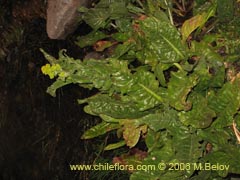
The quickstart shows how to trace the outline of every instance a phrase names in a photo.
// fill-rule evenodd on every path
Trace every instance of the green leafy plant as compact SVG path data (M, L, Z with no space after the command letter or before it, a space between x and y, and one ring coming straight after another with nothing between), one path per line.
M79 37L76 42L80 47L93 46L102 51L113 48L113 52L105 59L92 59L80 60L69 57L64 50L60 51L57 59L41 50L50 63L42 68L43 73L57 80L48 88L47 92L54 96L58 88L73 83L88 89L99 89L98 93L85 99L78 100L78 104L86 104L83 110L92 115L101 117L102 122L85 132L81 138L86 139L93 138L111 131L115 130L119 139L116 143L107 145L104 150L110 150L124 146L131 148L136 147L139 141L144 141L147 147L147 157L141 158L134 157L129 162L129 156L122 155L122 159L135 165L139 164L146 165L152 164L157 166L159 162L163 163L167 166L162 170L132 171L131 180L148 179L206 179L223 178L233 174L240 174L240 153L239 144L240 134L237 128L240 124L240 75L234 63L236 64L236 51L230 53L226 52L224 56L219 53L219 49L227 46L230 36L225 36L221 27L216 24L218 17L221 21L225 18L219 12L220 5L215 1L208 2L196 1L197 5L193 16L185 20L181 27L177 28L173 23L173 13L179 12L174 8L180 6L176 1L147 0L143 1L126 0L116 1L101 0L93 9L80 9L83 14L83 19L94 30L87 35ZM219 164L229 166L224 169L210 169L206 171L200 167L207 163L211 165ZM186 167L181 170L177 169L182 162ZM182 1L182 11L187 5ZM230 5L229 11L233 11ZM188 164L192 168L187 168Z

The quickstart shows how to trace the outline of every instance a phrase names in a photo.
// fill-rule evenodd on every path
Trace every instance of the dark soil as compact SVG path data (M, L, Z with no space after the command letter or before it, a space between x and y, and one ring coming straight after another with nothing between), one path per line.
M5 180L19 180L56 179L60 180L71 179L89 179L90 172L71 172L68 164L91 164L100 150L95 146L102 143L101 140L81 140L82 133L95 124L99 120L94 117L88 115L83 112L83 107L77 104L77 98L83 98L89 96L92 92L86 90L73 85L58 91L56 99L46 93L47 87L52 83L47 76L43 76L40 69L47 62L39 50L39 47L56 56L60 49L67 49L69 55L78 58L83 58L83 52L76 46L71 38L64 41L49 40L45 31L45 23L43 8L45 2L41 0L35 1L27 1L34 4L39 1L39 9L31 13L28 5L25 6L20 3L25 1L1 1L0 10L5 9L8 14L4 14L7 18L0 20L1 30L0 49L6 56L0 58L0 179ZM23 30L18 39L6 39L3 34L15 34L14 29L9 27L17 27ZM79 33L84 33L84 26L76 32ZM6 40L11 40L6 46Z

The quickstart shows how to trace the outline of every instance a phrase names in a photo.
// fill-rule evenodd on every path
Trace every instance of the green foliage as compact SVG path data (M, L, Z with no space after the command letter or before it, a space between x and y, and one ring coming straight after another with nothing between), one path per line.
M213 3L208 7L207 11L205 11L193 17L188 20L186 20L182 26L181 30L182 36L183 41L187 41L186 40L191 33L198 28L202 28L208 20L210 18L215 15L217 5L216 3Z
M193 103L192 110L187 112L183 111L179 113L179 117L181 122L187 126L191 125L192 126L195 128L204 128L209 127L212 122L214 117L216 116L215 111L208 107L208 100L201 95L199 94L192 94L190 98Z
M177 110L183 110L187 111L187 110L191 109L192 104L188 101L186 101L188 95L191 91L191 90L197 83L197 79L198 77L194 75L188 76L187 77L187 72L179 70L178 72L172 72L171 75L172 75L168 84L167 97L167 101L169 101L169 104ZM176 90L177 88L177 92Z
M114 20L118 21L119 19L123 19L129 16L128 6L126 6L129 1L127 0L117 0L119 1L114 0L108 1L110 0L101 0L95 7L88 10L84 9L83 11L84 13L82 19L95 30L98 30L96 29L107 27L108 23L112 20Z
M153 165L157 167L160 162L167 166L162 170L134 171L131 176L131 180L140 179L210 179L226 177L229 173L240 174L239 158L240 154L237 143L240 137L230 128L234 121L240 126L239 110L240 106L240 76L238 70L229 76L226 65L237 51L226 53L223 58L218 52L223 47L228 47L222 42L229 42L229 37L224 35L220 26L216 26L215 33L205 33L206 25L213 19L219 17L219 9L224 8L216 1L209 2L197 1L197 9L193 10L199 13L184 22L180 31L166 18L169 14L170 4L166 4L162 1L132 1L128 0L116 1L101 0L94 8L84 10L83 20L91 26L94 31L83 37L79 37L77 44L81 47L93 45L98 41L108 39L115 42L116 47L110 57L102 60L91 59L85 60L76 60L66 55L65 51L60 51L58 60L42 51L50 63L42 68L43 73L57 79L48 89L49 93L54 96L57 89L71 83L90 89L94 88L99 90L96 95L77 101L81 104L86 104L84 110L88 113L102 118L102 122L86 131L82 138L87 139L102 135L115 129L120 141L105 146L105 150L111 150L125 145L131 148L136 147L139 141L144 141L148 149L148 156L139 162L143 165ZM205 171L199 167L194 169L193 165L198 163L214 165L218 164L229 165L229 169ZM178 164L184 163L190 166L181 170L170 170L178 167L170 167L173 163ZM197 37L199 41L185 41L190 35ZM114 28L114 31L102 31Z
M227 22L233 19L234 17L234 13L235 1L233 0L226 1L222 0L218 0L217 3L218 7L217 5L217 12L219 16L219 20L222 22Z
M99 31L94 31L90 33L85 36L79 37L77 42L76 43L79 47L84 48L82 47L90 46L99 40L100 40L107 37L105 34Z
M116 129L120 128L119 127L119 125L118 124L108 123L103 121L103 122L97 125L86 131L82 137L84 139L90 139L101 135L106 133L106 132Z
M184 46L181 42L180 35L176 28L171 25L170 23L165 21L161 19L158 19L154 17L151 17L139 22L140 27L139 28L139 39L141 44L141 48L139 54L138 52L139 60L141 61L145 63L145 64L149 64L154 65L160 62L163 63L171 63L178 62L183 59L185 58L185 50Z

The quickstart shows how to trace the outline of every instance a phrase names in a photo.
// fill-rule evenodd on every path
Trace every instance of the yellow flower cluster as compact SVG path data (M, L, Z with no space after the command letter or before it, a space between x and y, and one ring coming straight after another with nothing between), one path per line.
M65 76L65 74L66 73L62 72L62 69L60 65L59 64L55 64L51 65L50 64L46 64L46 65L41 67L41 70L43 74L48 75L49 75L50 79L52 79L56 76L58 75Z

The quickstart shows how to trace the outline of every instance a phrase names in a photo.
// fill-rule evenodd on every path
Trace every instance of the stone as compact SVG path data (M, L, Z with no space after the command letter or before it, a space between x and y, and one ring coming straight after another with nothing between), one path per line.
M64 39L77 28L78 23L77 20L80 15L81 14L77 11L80 6L90 7L88 6L91 4L91 0L48 0L47 15L47 33L50 39Z

